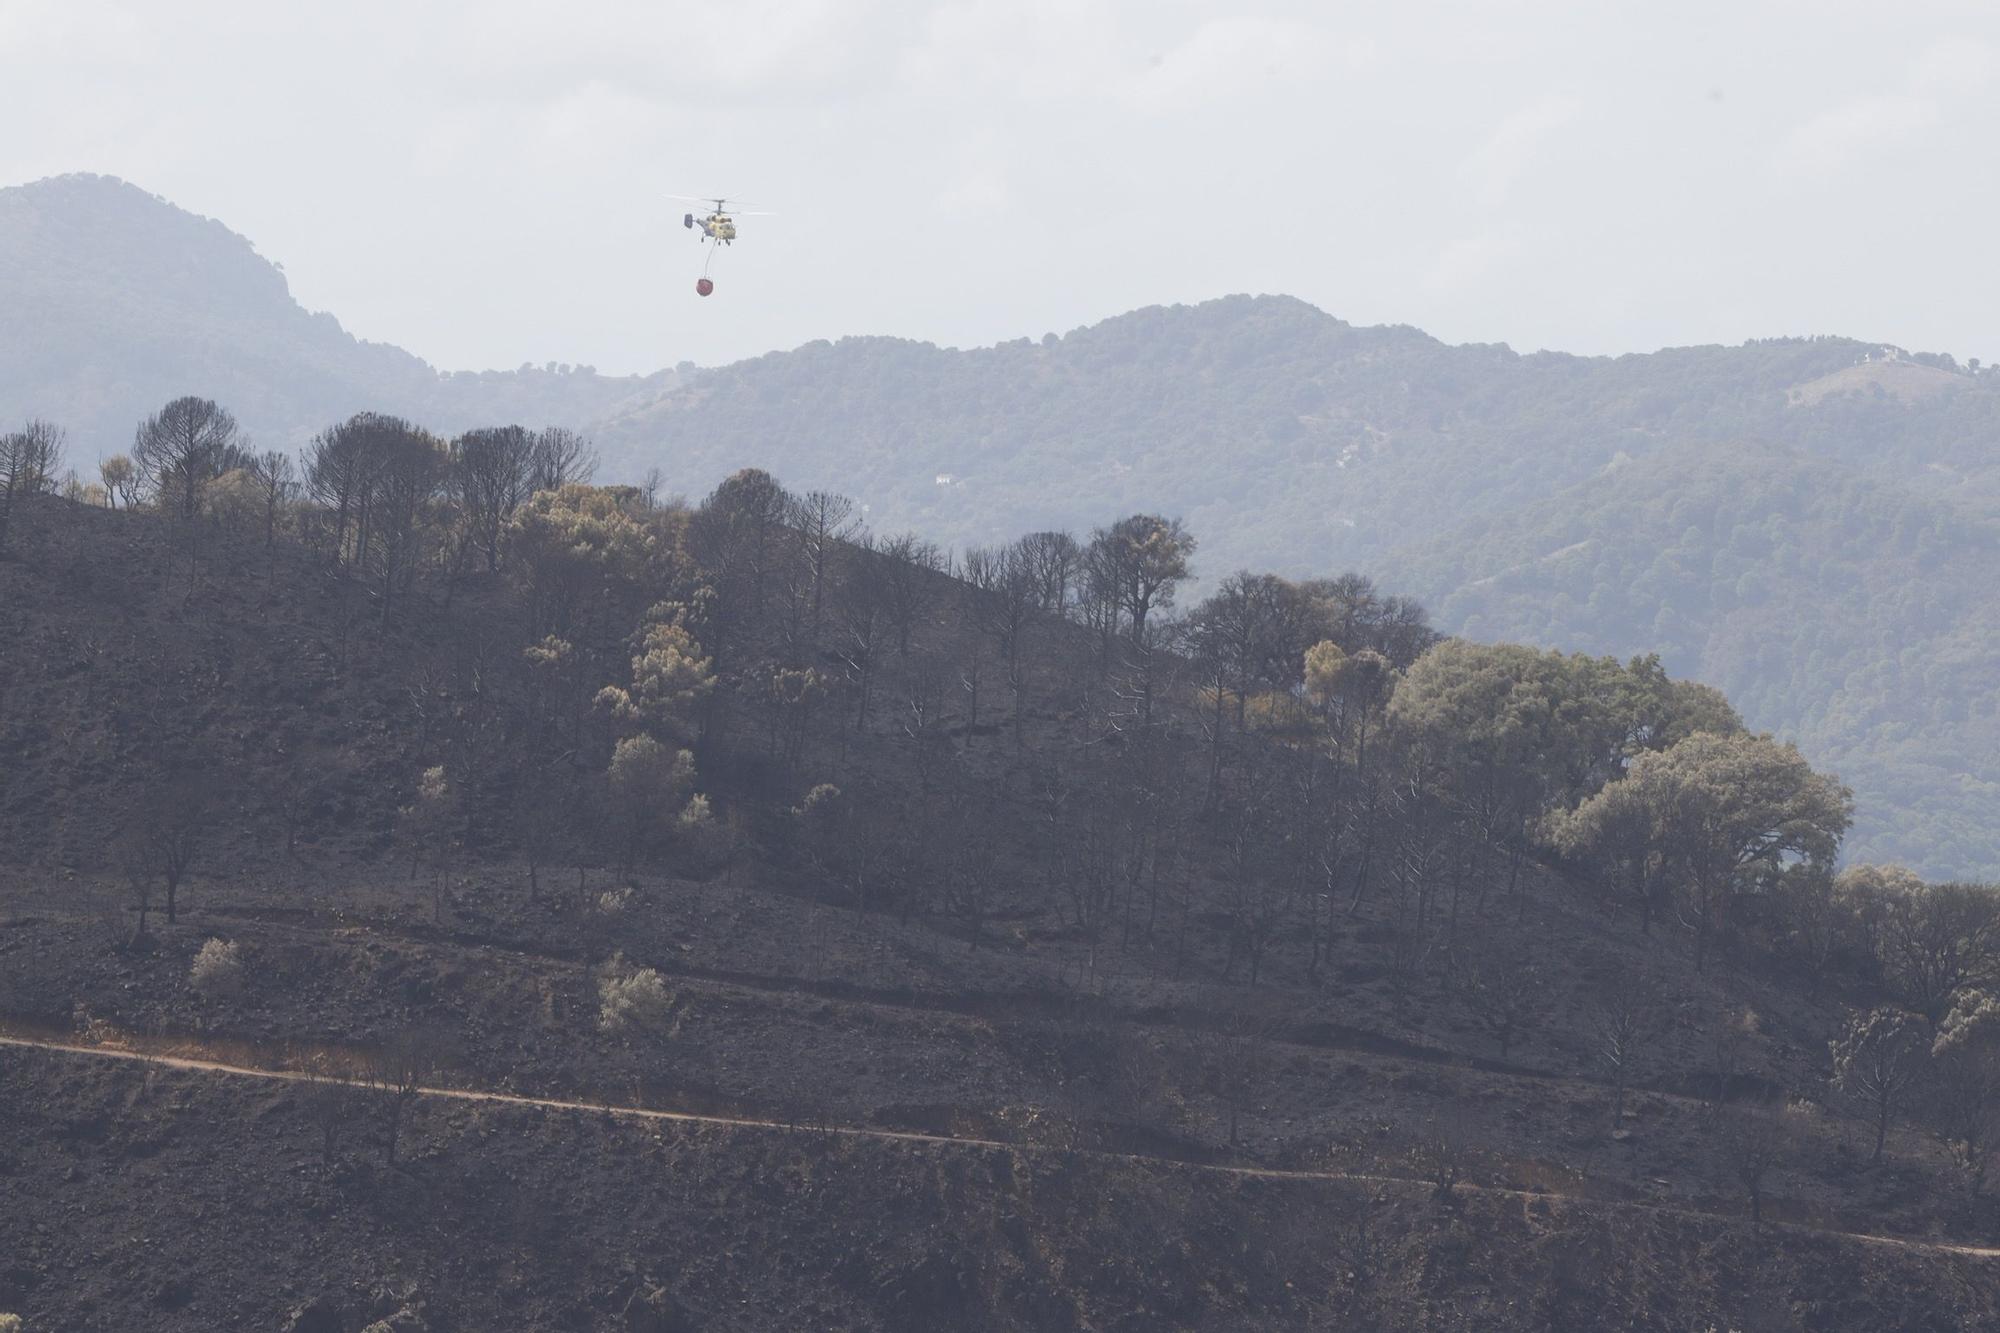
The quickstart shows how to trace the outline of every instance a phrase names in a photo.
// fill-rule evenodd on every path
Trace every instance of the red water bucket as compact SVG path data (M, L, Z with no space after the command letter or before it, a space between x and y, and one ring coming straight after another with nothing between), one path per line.
M705 297L711 294L714 286L711 280L706 277L698 278L696 285L697 294Z

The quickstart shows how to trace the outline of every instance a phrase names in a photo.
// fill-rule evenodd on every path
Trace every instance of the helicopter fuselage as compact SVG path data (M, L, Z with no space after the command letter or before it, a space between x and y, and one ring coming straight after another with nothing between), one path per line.
M727 215L716 212L700 219L691 213L684 215L684 227L700 229L705 239L717 241L727 244L733 241L737 234L736 223Z

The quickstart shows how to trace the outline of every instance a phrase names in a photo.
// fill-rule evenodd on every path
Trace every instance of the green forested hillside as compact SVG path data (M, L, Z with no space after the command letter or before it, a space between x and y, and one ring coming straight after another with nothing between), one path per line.
M869 503L879 520L959 542L984 542L1031 527L1083 523L1100 503L1177 512L1206 535L1207 572L1262 566L1302 575L1333 570L1474 514L1502 512L1584 478L1621 450L1639 455L1678 435L1722 435L1784 414L1785 390L1861 360L1861 344L1799 339L1741 348L1694 348L1616 360L1517 354L1502 346L1449 346L1409 327L1356 328L1291 298L1232 297L1198 306L1143 310L1065 335L962 352L891 339L845 339L713 370L637 411L599 424L595 433L608 458L635 472L654 462L702 487L745 457L812 485L840 485Z
M1849 467L1777 447L1684 446L1620 465L1524 511L1474 521L1390 559L1447 623L1476 638L1523 639L1597 652L1660 651L1669 670L1718 684L1757 724L1783 730L1856 788L1860 809L1850 857L1908 862L1941 876L1987 873L2000 861L2000 524Z

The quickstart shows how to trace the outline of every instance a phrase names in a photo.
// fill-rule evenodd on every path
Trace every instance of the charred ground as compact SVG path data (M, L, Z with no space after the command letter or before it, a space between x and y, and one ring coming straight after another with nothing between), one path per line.
M1870 1122L1830 1078L1829 1043L1879 1003L1920 1003L1857 926L1811 950L1798 879L1733 880L1700 970L1679 909L1642 931L1614 861L1558 852L1538 830L1622 778L1645 745L1558 791L1547 775L1513 772L1532 803L1471 782L1470 750L1417 752L1421 717L1389 707L1433 645L1417 610L1357 583L1237 585L1258 616L1212 602L1187 617L1085 584L1086 541L1057 588L1020 586L1026 546L946 562L918 541L861 543L846 516L750 475L693 509L577 487L504 516L510 536L483 550L447 490L426 500L402 564L360 550L326 505L289 505L274 531L216 505L191 520L36 498L18 508L0 589L0 1014L15 1033L206 1050L235 1064L326 1073L308 1086L0 1048L7 1144L0 1303L36 1328L691 1327L1977 1327L1997 1316L2000 1262L1926 1242L1992 1243L2000 1216L1912 1098L1875 1164ZM704 1112L760 1125L664 1126L587 1112L401 1099L384 1053L420 1051L400 1071L415 1083ZM918 1130L1009 1147L882 1142L825 1134L829 1126ZM158 849L176 825L190 836L169 924ZM1260 1180L1202 1168L1257 1165L1381 1179ZM693 773L639 769L643 739L688 754ZM196 965L210 940L235 946L228 976Z

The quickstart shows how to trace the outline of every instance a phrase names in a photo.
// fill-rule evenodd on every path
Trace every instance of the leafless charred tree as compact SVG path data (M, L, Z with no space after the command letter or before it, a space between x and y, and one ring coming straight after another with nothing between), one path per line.
M532 463L529 475L529 492L556 490L566 485L590 483L598 464L598 455L588 439L569 429L549 426L535 436Z
M1927 1043L1915 1016L1894 1008L1883 1007L1852 1019L1841 1036L1831 1044L1836 1084L1865 1107L1876 1128L1871 1162L1879 1163L1884 1150L1887 1129L1894 1112L1925 1073Z
M286 857L296 859L299 837L305 826L309 801L309 789L303 764L297 755L279 756L279 773L272 796L278 811L284 834L284 848Z
M305 489L309 497L333 516L332 561L337 569L364 564L368 557L371 509L377 477L395 441L413 433L415 429L402 419L364 412L321 432L307 447L305 458Z
M1718 1139L1725 1160L1731 1173L1747 1192L1751 1203L1753 1224L1761 1225L1765 1183L1769 1174L1782 1160L1790 1137L1785 1110L1781 1102L1730 1107L1720 1121Z
M132 823L128 851L132 865L164 890L164 906L169 924L177 922L179 892L195 860L211 819L213 798L207 781L199 772L183 771L167 775L149 790Z
M977 641L972 639L963 645L957 664L957 683L965 698L963 741L965 748L970 749L975 743L980 723L980 701L985 669L984 655Z
M522 778L515 795L513 823L522 856L529 873L529 901L538 901L540 894L540 870L552 860L567 801L563 789L564 777L547 769L537 768Z
M1241 570L1223 581L1219 589L1196 608L1192 618L1199 629L1205 656L1212 662L1217 692L1231 697L1236 726L1243 727L1247 698L1269 673L1295 674L1309 642L1297 642L1302 634L1280 644L1283 612L1293 586L1273 575L1255 575Z
M5 554L11 515L18 504L29 496L53 491L64 448L65 434L60 428L44 420L31 420L20 430L0 436L0 556Z
M1209 752L1204 804L1212 806L1219 792L1231 713L1231 659L1225 630L1204 604L1180 626L1180 648L1189 660L1196 681L1195 714Z
M910 664L904 675L901 730L908 743L917 777L923 813L928 818L932 797L951 758L951 745L946 727L948 694L951 680L948 665L934 654L920 653Z
M1626 1091L1644 1041L1646 1024L1643 1003L1629 982L1621 981L1607 989L1598 1002L1593 1022L1597 1059L1613 1083L1614 1099L1612 1123L1615 1129L1622 1121Z
M794 532L799 550L799 597L812 644L819 644L828 577L841 547L853 537L858 527L852 499L831 492L815 489L795 498L786 519Z
M847 549L841 578L837 581L835 601L838 630L837 650L858 698L854 724L857 730L866 730L882 643L889 621L889 592L892 577L888 558L872 538L864 534Z
M1347 1273L1350 1284L1357 1289L1369 1286L1376 1276L1382 1257L1381 1246L1377 1243L1374 1210L1380 1200L1365 1189L1351 1193L1343 1191L1344 1202L1330 1237L1331 1252Z
M1711 1121L1723 1111L1751 1059L1752 1039L1756 1032L1756 1019L1753 1011L1738 1000L1726 1000L1707 1031L1709 1092L1705 1100L1705 1113Z
M1225 980L1233 977L1239 961L1245 966L1250 987L1259 985L1269 945L1292 915L1295 886L1280 859L1284 839L1274 826L1275 783L1260 782L1240 800L1232 800L1220 813L1220 830L1225 850L1225 876L1230 906L1229 952L1224 971Z
M993 812L982 794L964 783L956 784L945 809L940 813L933 841L935 852L932 872L937 889L937 906L942 915L955 922L967 933L968 951L976 951L984 941L985 924L993 909L993 900L999 882L991 824Z
M1224 1110L1228 1146L1238 1147L1240 1115L1269 1064L1270 1042L1279 1027L1275 1014L1260 1005L1241 1002L1224 1005L1191 1031L1192 1045L1205 1082Z
M1450 1199L1472 1162L1473 1154L1470 1126L1462 1108L1448 1107L1431 1116L1420 1129L1411 1148L1411 1163L1433 1187L1433 1197L1441 1201Z
M1472 1018L1494 1038L1504 1061L1509 1055L1513 1041L1540 1016L1547 1002L1547 982L1532 956L1522 951L1470 960L1459 976L1459 994Z
M1114 793L1088 786L1076 786L1063 804L1072 814L1056 829L1060 836L1049 843L1050 874L1073 929L1085 948L1081 969L1084 987L1094 987L1108 929L1115 918L1119 895L1132 878L1132 861L1137 851L1134 825Z
M266 451L249 461L248 470L257 487L264 509L265 544L267 551L274 545L278 517L297 494L298 485L295 465L290 455L279 451Z
M142 945L148 939L148 924L155 893L155 872L148 856L144 840L132 829L120 842L117 848L119 873L124 883L126 900L136 915L136 922L129 937L120 937L119 947Z
M1037 607L1043 614L1058 616L1066 614L1081 571L1082 547L1069 533L1057 531L1041 531L1024 536L1017 545L1018 554L1027 567L1033 584Z
M311 1051L297 1061L298 1078L295 1085L302 1110L319 1137L322 1169L331 1169L335 1160L340 1136L357 1114L361 1091L352 1083L352 1074L325 1051Z
M499 570L506 523L533 492L540 438L518 425L471 430L453 441L450 454L449 485L460 514L465 545L482 556L488 573Z
M1126 1069L1122 1065L1127 1052L1104 1021L1101 1001L1088 989L1065 988L1058 992L1053 1016L1046 1029L1052 1062L1049 1074L1054 1093L1058 1147L1073 1154L1091 1146L1099 1124L1111 1118L1119 1107Z
M723 480L692 514L687 535L689 548L715 592L703 641L718 674L732 673L765 622L768 591L782 554L783 521L793 498L773 477L759 469L744 469Z
M884 540L880 549L886 560L886 612L897 637L898 655L907 657L912 634L937 601L942 575L950 564L939 547L910 533Z
M975 548L964 554L963 573L971 619L994 642L1005 670L1012 704L1011 725L1017 750L1022 745L1027 663L1026 638L1038 600L1034 575L1018 545L991 549Z
M1366 650L1378 652L1399 670L1407 667L1440 639L1420 604L1409 598L1383 594L1368 576L1350 573L1333 578L1312 580L1302 585L1303 590L1325 609L1328 636L1350 654Z
M443 477L444 456L437 440L422 431L388 433L381 439L381 453L368 506L370 528L367 565L373 577L382 623L388 623L400 598L409 592L419 566L427 534L426 521Z
M211 400L190 396L174 400L138 426L131 457L135 465L159 498L161 508L190 524L200 515L203 490L214 478L247 460L240 447L241 434L234 416Z
M414 1026L393 1032L366 1059L363 1075L381 1110L383 1118L385 1159L392 1166L396 1163L400 1136L409 1112L437 1071L442 1045L434 1033Z

